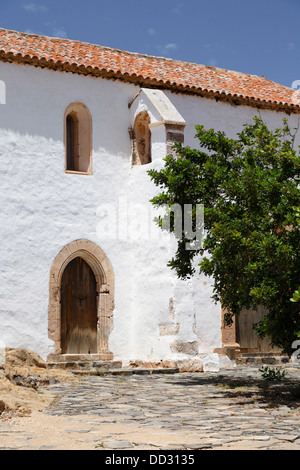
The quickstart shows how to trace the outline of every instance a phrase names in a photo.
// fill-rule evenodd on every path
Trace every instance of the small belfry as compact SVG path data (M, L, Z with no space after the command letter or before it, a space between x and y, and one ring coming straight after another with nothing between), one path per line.
M132 166L139 165L144 165L152 162L155 158L159 158L167 154L173 154L173 146L175 142L184 143L184 131L186 122L167 96L162 90L142 88L129 105L133 126L130 133L132 140Z

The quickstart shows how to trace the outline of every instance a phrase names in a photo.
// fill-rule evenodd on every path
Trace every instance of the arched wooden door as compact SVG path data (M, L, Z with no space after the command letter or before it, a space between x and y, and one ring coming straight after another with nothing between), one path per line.
M63 354L88 354L97 353L97 322L98 300L95 275L90 267L81 257L77 257L70 262L66 267L62 277L61 286L61 346Z

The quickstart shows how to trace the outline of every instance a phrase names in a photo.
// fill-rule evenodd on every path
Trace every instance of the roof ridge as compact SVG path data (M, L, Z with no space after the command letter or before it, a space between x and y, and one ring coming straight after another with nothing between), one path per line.
M230 69L223 68L199 63L195 62L186 61L179 59L168 58L163 56L158 56L150 54L129 51L117 48L102 45L76 39L64 38L42 34L22 32L15 30L8 29L0 27L0 34L1 31L24 35L25 36L39 38L44 38L50 40L56 40L61 41L65 43L75 43L88 46L95 47L101 49L130 55L130 56L156 59L160 60L169 61L176 63L189 65L193 65L197 67L200 67L214 71L219 71L231 73L239 75L244 75L250 77L254 77L258 79L267 80L273 83L277 83L272 80L259 76L255 74L251 74L247 72L242 72ZM279 85L288 88L286 85Z

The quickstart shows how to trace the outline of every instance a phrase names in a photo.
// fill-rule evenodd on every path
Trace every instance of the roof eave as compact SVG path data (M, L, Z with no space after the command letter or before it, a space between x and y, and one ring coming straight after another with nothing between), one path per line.
M142 87L156 88L182 94L195 95L206 98L229 103L235 106L243 105L253 107L257 109L266 109L289 114L300 114L300 106L282 102L262 100L257 98L211 90L193 86L186 86L178 84L150 78L146 78L140 75L118 72L111 70L101 69L67 62L51 60L28 55L16 54L9 52L0 51L0 61L24 65L28 65L40 68L46 68L50 70L64 72L113 80L118 80L136 85Z

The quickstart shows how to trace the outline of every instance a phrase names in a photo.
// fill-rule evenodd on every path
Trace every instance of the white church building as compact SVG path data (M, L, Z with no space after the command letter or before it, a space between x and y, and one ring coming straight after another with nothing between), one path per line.
M123 367L133 366L166 367L191 364L193 368L230 363L232 351L262 351L262 343L256 337L247 342L243 321L237 322L230 328L223 328L221 306L212 302L212 280L199 274L189 281L179 280L167 264L176 251L176 240L161 231L153 220L156 215L150 200L159 190L150 179L147 170L163 168L165 156L171 152L175 140L195 148L199 144L195 137L195 124L224 131L231 138L259 114L270 128L282 127L283 118L287 118L291 128L297 128L300 110L297 92L261 77L158 57L153 57L65 39L52 38L0 29L0 180L1 196L0 231L0 342L8 347L21 347L36 351L48 362L93 361L120 361Z

